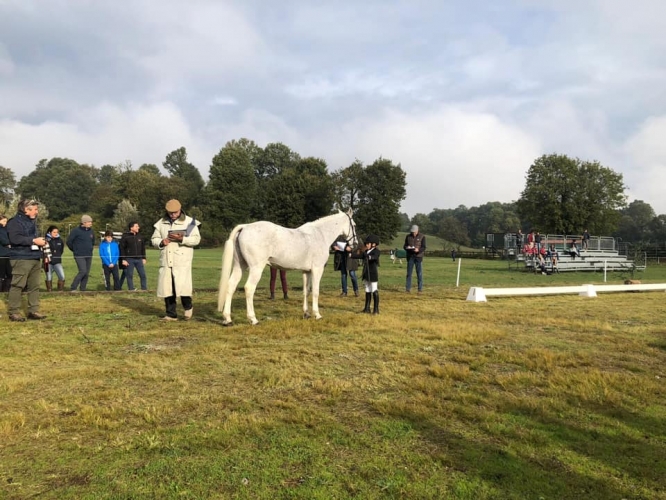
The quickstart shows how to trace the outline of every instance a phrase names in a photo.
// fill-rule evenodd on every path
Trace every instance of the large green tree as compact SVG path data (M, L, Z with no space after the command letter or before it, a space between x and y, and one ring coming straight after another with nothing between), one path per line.
M2 207L6 207L11 201L14 195L14 190L16 186L16 180L14 172L9 168L4 167L0 165L0 203Z
M42 159L32 172L20 180L17 190L23 198L34 198L47 205L52 220L61 220L72 214L89 211L91 199L97 185L96 179L99 174L99 170L87 165L82 165L73 160L65 158L54 158L50 160Z
M650 205L642 200L635 200L629 204L626 208L621 211L621 217L617 231L612 235L618 237L627 242L647 242L655 239L654 229L658 227L658 223L655 224L656 214Z
M443 217L439 222L437 236L447 241L460 245L467 246L471 243L467 229L456 217L451 215Z
M284 213L291 210L286 207L275 206L286 204L302 204L303 200L300 198L301 190L292 186L286 190L283 196L279 197L279 187L273 184L284 182L278 179L285 171L294 169L301 159L299 154L293 151L283 143L268 143L266 147L258 151L252 149L251 144L246 144L248 149L257 181L257 195L253 209L253 217L258 220L266 220L283 225L292 225L295 218L293 214L286 218L275 218L277 213ZM299 199L292 199L295 193L299 194ZM300 211L300 208L294 210Z
M229 141L213 158L209 174L209 180L206 189L206 204L209 217L221 224L223 229L228 231L238 224L250 222L252 218L252 211L255 205L257 190L257 182L247 144L240 144L236 141Z
M203 191L205 183L199 171L193 164L188 161L186 148L181 147L168 154L162 164L172 178L176 178L181 180L182 191L177 196L183 207L188 209L199 204L199 198ZM141 170L152 170L150 165L142 165Z
M355 213L360 203L359 194L361 185L363 181L364 170L364 166L362 162L357 159L350 166L333 172L332 176L334 200L334 204L335 208L345 211L351 208Z
M594 234L611 234L616 228L620 217L619 210L626 206L625 186L621 175L595 161L591 162L556 154L549 154L536 159L527 172L525 187L517 203L518 212L521 218L542 233L569 234L578 234L587 228Z
M295 172L301 181L301 187L303 191L303 223L315 220L326 215L330 214L334 201L333 182L326 163L323 159L311 157L307 157L298 161L295 167Z
M361 234L373 233L379 236L381 241L386 242L390 241L395 237L401 226L400 205L406 194L406 175L400 164L394 164L390 159L380 158L363 169L363 173L360 180L358 196L359 205L355 215L355 219L358 229Z

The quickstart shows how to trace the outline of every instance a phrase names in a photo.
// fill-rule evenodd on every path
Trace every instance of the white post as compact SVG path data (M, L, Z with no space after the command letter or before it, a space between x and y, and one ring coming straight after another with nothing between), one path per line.
M456 289L459 285L459 281L461 266L461 258L459 258L458 261L457 279L456 282Z
M607 280L607 262L605 259L604 264L604 282L608 281Z

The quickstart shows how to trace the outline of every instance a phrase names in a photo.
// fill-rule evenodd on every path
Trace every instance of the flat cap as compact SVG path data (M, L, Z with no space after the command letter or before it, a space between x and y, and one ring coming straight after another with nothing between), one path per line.
M168 212L176 212L180 210L181 210L181 204L178 200L174 199L172 199L167 202L165 207Z

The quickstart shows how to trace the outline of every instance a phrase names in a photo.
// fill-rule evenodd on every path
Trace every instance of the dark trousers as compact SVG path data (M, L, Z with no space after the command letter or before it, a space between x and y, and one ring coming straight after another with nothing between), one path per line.
M172 296L168 297L165 297L166 316L174 318L177 318L177 314L176 310L177 302L176 289L174 280L172 275ZM184 310L188 310L192 309L193 305L192 301L192 297L188 296L181 296L181 303Z
M111 290L111 283L110 279L113 275L113 290L120 290L120 282L119 277L118 266L116 265L112 268L108 267L107 265L103 265L103 269L105 280L105 288L107 291Z
M8 304L7 308L9 314L20 314L22 295L25 291L28 299L28 313L35 313L39 312L40 299L39 294L41 267L41 260L12 260L11 263L13 273L11 285L8 296Z
M4 257L0 257L0 292L8 292L11 287L12 275L12 271L9 256Z
M71 285L71 291L75 290L80 286L80 291L85 291L86 289L92 263L92 256L88 257L82 257L74 256L78 269L78 273L75 277Z
M276 286L277 274L278 269L271 267L270 270L270 290L271 294L274 294ZM288 289L286 275L286 270L280 270L280 277L283 294L288 294Z
M11 280L12 274L12 270L9 256L4 257L0 257L0 280L9 279Z
M126 277L129 291L135 289L133 280L134 274L134 269L135 267L140 277L141 289L143 290L147 290L147 280L144 265L142 259L138 258L126 258L128 265L126 269Z

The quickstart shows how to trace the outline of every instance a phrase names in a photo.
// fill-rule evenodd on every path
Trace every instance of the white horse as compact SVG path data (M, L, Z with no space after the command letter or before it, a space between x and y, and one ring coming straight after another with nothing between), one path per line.
M244 287L246 297L247 317L253 325L258 323L253 306L253 299L257 284L266 265L285 270L299 270L303 272L303 308L304 318L309 318L308 303L308 289L312 291L312 311L317 319L321 319L318 306L320 280L329 257L329 247L338 235L343 235L353 248L358 243L351 208L347 213L340 211L336 214L327 216L294 229L285 228L270 222L262 221L235 226L225 244L218 298L218 310L223 312L223 325L231 325L231 304L233 295L242 276L243 268L249 268L249 275Z

